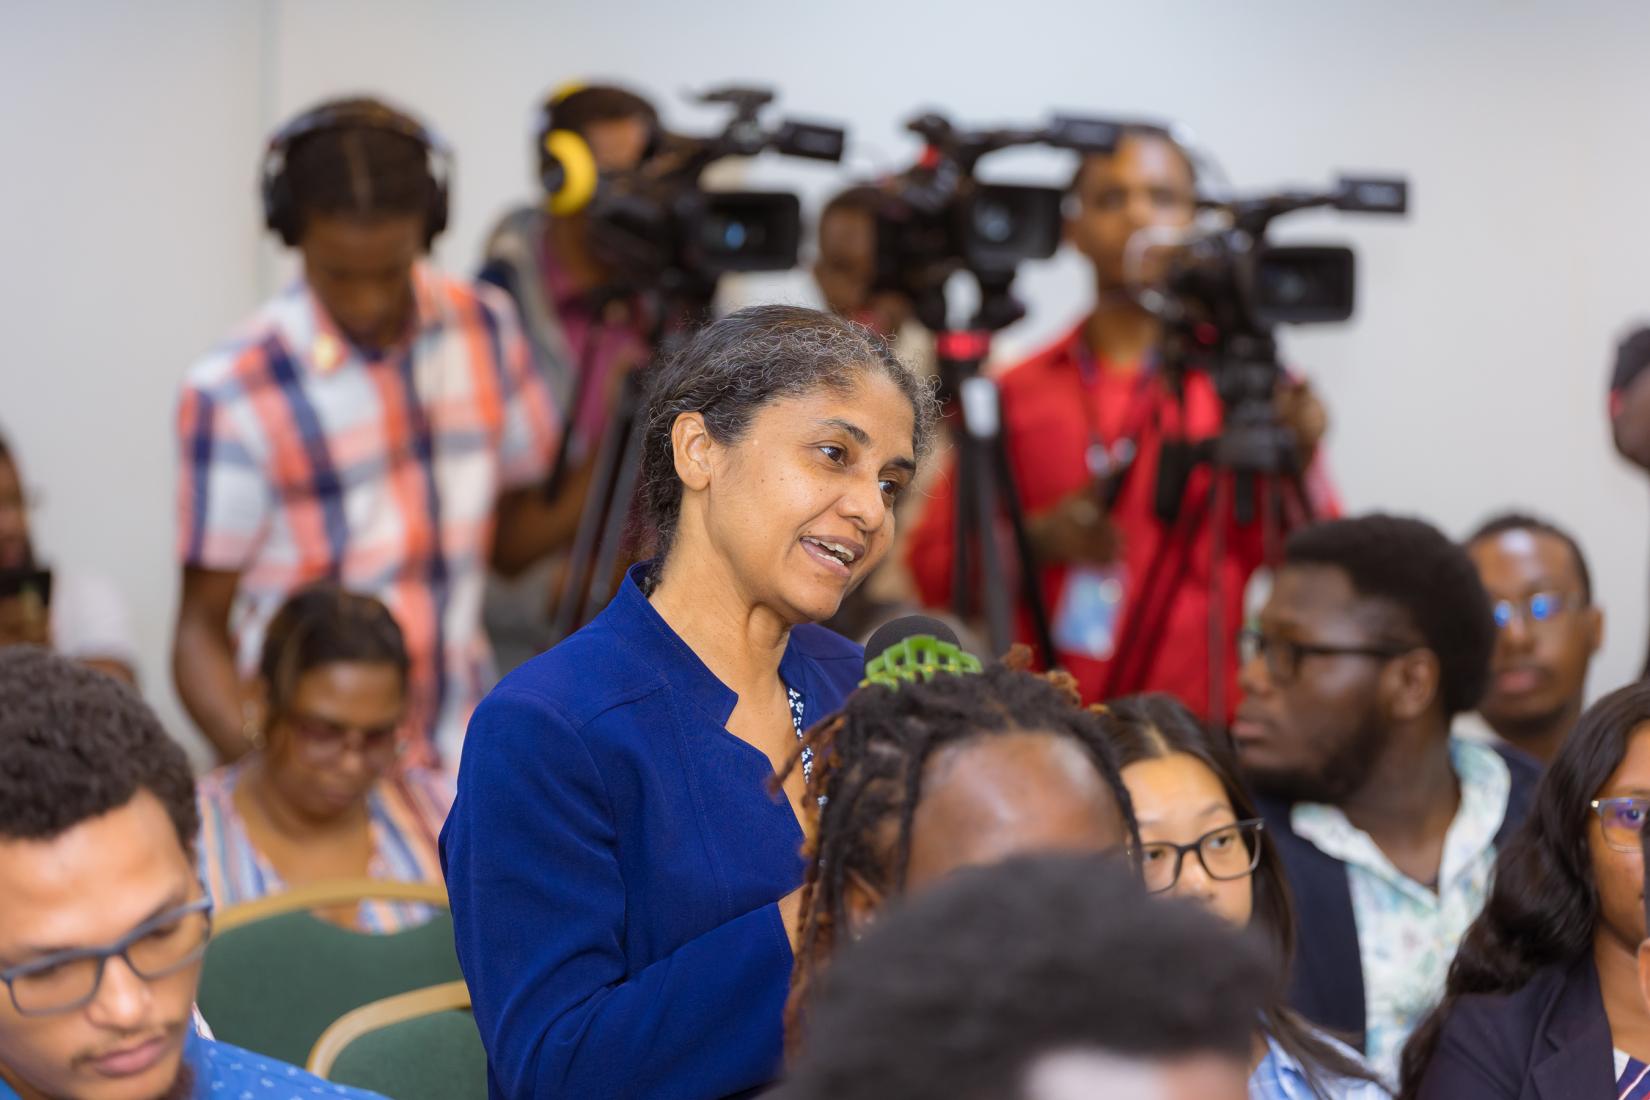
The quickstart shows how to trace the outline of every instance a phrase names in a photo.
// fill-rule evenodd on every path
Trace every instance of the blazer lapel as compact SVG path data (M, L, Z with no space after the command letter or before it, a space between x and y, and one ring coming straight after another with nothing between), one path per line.
M1595 970L1590 957L1575 964L1545 1020L1539 1038L1549 1053L1532 1065L1531 1080L1538 1100L1607 1100L1615 1096L1613 1045Z

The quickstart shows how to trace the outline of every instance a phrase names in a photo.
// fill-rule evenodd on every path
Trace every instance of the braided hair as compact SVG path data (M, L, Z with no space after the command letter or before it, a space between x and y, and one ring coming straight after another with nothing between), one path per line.
M848 886L855 877L895 895L903 891L910 858L913 820L921 797L925 766L938 750L982 737L1038 731L1076 739L1088 753L1122 811L1132 853L1139 847L1138 828L1113 748L1097 712L1082 707L1074 678L1062 671L1039 676L1026 671L1030 651L1018 645L1009 657L977 674L945 675L892 688L873 683L856 691L838 714L810 729L778 782L782 783L806 751L813 755L803 807L813 818L804 852L807 868L801 896L802 926L785 1018L788 1047L798 1047L802 1014L813 982L834 948L839 930L848 924Z

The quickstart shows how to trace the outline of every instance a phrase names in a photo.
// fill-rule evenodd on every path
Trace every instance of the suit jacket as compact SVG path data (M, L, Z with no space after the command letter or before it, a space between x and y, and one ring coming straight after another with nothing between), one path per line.
M1591 954L1570 965L1558 964L1541 969L1521 990L1504 994L1476 994L1462 997L1451 1011L1442 1029L1438 1046L1418 1089L1418 1100L1454 1100L1459 1097L1490 1100L1605 1100L1615 1097L1613 1043Z
M1365 1048L1366 1002L1360 950L1346 865L1294 833L1289 822L1292 803L1262 798L1256 800L1265 822L1266 835L1279 851L1296 907L1297 933L1289 999L1292 1006L1316 1025L1350 1038L1359 1049ZM1537 762L1517 750L1498 745L1494 747L1508 766L1511 780L1506 813L1494 841L1498 851L1525 816L1541 771Z

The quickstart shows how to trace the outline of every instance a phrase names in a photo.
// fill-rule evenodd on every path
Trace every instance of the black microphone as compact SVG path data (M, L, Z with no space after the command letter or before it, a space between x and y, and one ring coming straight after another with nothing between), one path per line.
M866 660L865 678L860 684L879 683L896 688L902 683L931 678L935 672L944 671L958 674L981 671L980 659L961 648L957 635L946 623L932 617L921 615L908 615L889 621L873 633L865 647Z

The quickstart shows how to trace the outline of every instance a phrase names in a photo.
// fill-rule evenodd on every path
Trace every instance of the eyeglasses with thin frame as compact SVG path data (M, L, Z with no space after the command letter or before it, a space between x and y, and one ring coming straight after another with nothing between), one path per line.
M1189 843L1151 842L1142 844L1140 863L1145 884L1148 892L1159 893L1172 889L1180 878L1185 856L1194 852L1209 878L1223 881L1244 878L1251 874L1259 863L1261 835L1265 823L1260 819L1249 819L1213 829Z
M39 1017L74 1011L91 1002L97 996L108 960L120 957L131 971L144 981L155 981L176 973L202 958L211 934L212 901L202 898L151 917L116 942L102 947L70 949L52 953L0 971L0 983L5 983L16 1011L22 1016Z
M304 757L313 764L324 765L336 761L349 748L359 752L370 764L380 767L389 765L399 756L404 746L398 737L398 727L383 727L367 729L349 729L321 718L301 713L291 713L285 719L297 739Z
M1581 606L1583 602L1576 596L1554 591L1542 591L1521 599L1500 599L1492 604L1495 625L1500 630L1506 630L1516 621L1521 623L1527 628L1553 621L1566 612Z
M1615 851L1641 853L1641 831L1650 819L1650 798L1633 796L1593 799L1589 805L1598 817L1606 844Z
M1263 658L1269 676L1274 684L1284 685L1292 682L1298 674L1301 662L1309 657L1350 656L1387 660L1407 653L1417 647L1405 645L1335 645L1310 643L1274 636L1268 636L1258 629L1246 628L1239 633L1239 652L1242 663L1247 664L1257 657Z

